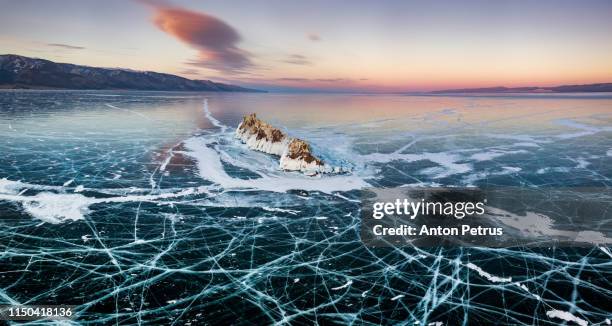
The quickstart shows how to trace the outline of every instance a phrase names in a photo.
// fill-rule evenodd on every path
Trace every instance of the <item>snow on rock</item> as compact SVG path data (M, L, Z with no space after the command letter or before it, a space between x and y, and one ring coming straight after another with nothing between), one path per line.
M289 142L289 140L283 132L260 120L256 116L254 113L243 117L243 120L238 127L236 131L236 138L238 138L251 149L279 156L283 154Z
M296 171L300 171L308 173L326 172L322 161L312 155L309 145L305 141L297 139L292 139L281 156L280 161L280 168L284 170Z
M251 149L275 155L280 157L279 167L284 170L289 171L299 171L309 175L314 175L322 173L331 173L348 172L341 168L328 166L321 160L313 155L309 144L303 140L289 137L280 130L261 120L254 113L244 117L236 131L236 137L244 143Z

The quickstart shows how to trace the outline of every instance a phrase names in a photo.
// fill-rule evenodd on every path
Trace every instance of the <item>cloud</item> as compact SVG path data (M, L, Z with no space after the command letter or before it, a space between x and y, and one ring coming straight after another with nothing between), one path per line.
M293 55L289 55L283 62L297 65L310 65L313 63L309 61L308 58L302 55L296 54L291 54Z
M275 80L279 81L296 82L308 82L312 81L310 79L302 78L278 78Z
M58 43L47 43L46 45L51 47L55 47L60 48L74 50L82 50L86 48L84 47Z
M318 78L320 79L316 79L316 81L323 82L328 82L332 83L339 82L348 82L353 80L341 78Z
M352 79L340 78L319 78L315 79L301 78L277 78L276 81L292 82L309 83L342 83L340 82L348 83L356 81Z
M320 41L321 39L319 35L314 33L308 33L306 36L309 40L314 41Z
M192 11L167 5L160 2L148 2L155 10L153 22L159 29L198 50L198 58L186 63L193 65L212 69L226 73L239 73L253 66L249 53L238 47L241 37L233 27L220 19L205 13Z
M184 69L180 71L179 70L179 74L188 75L199 75L200 73L201 72L195 69Z

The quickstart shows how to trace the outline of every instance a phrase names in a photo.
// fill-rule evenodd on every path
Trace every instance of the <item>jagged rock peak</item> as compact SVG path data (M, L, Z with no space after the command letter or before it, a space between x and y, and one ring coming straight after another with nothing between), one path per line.
M306 141L295 138L291 138L286 135L280 130L257 118L256 114L252 113L244 116L242 121L236 131L236 136L251 149L275 155L280 156L279 167L284 170L291 171L300 171L309 174L329 173L333 170L312 154L310 146Z
M267 123L257 118L256 114L252 112L252 114L244 116L241 125L240 123L239 129L252 135L256 135L256 139L259 140L264 139L268 141L275 142L280 142L286 137L283 132L278 129L273 127Z
M294 159L303 160L307 163L311 163L313 162L317 165L323 165L323 162L319 159L313 156L311 152L310 145L304 141L296 138L292 139L288 146L287 155L289 158Z

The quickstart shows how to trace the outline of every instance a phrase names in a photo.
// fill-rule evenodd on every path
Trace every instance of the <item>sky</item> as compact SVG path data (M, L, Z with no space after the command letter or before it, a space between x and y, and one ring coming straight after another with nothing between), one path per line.
M0 54L10 53L90 66L115 67L171 73L192 79L207 79L269 90L306 91L409 92L454 88L540 86L612 82L612 1L564 1L358 1L289 1L273 0L251 1L110 0L106 1L72 0L60 1L0 0Z

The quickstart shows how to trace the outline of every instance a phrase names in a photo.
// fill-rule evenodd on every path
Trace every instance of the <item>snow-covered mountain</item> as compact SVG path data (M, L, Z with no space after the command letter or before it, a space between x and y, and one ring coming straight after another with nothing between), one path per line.
M47 60L9 54L0 56L0 88L32 88L69 89L106 89L169 91L209 91L232 92L249 92L257 91L233 85L214 82L207 80L192 80L175 75L146 71L137 71L128 69L106 68L91 67L64 63L58 63Z

